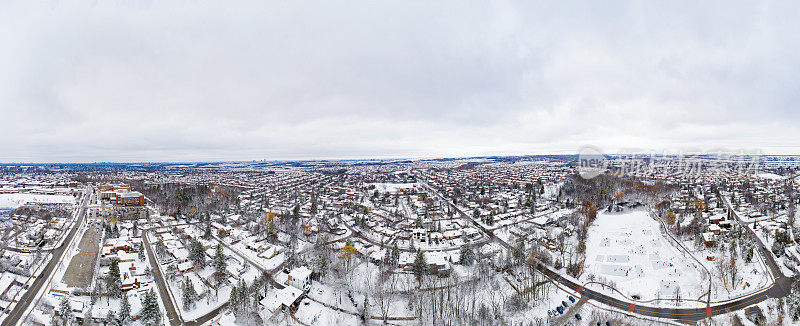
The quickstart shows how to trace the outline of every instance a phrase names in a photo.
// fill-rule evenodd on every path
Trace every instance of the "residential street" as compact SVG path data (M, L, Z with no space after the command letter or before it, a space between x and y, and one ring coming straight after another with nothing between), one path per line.
M86 217L86 207L90 196L88 190L78 210L77 219L65 240L59 247L51 251L53 256L40 275L26 291L19 300L17 304L3 321L2 326L18 325L21 321L24 321L25 313L31 303L37 301L39 293L43 286L49 285L49 280L56 268L61 262L64 256L65 251Z

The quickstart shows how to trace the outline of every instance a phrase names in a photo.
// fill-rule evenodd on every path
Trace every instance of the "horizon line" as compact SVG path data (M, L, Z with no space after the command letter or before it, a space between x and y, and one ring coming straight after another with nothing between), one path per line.
M0 166L29 165L79 165L112 164L130 165L137 164L183 164L236 163L280 163L303 162L336 162L359 161L389 161L412 160L416 161L435 160L450 160L467 159L490 158L514 158L560 156L578 156L579 153L564 154L552 153L547 154L519 154L497 155L458 156L403 157L369 158L324 158L302 159L260 159L238 160L203 160L171 161L167 160L161 161L97 161L89 162L45 161L23 162L0 162ZM736 153L731 156L751 156L774 157L800 157L800 153L794 154ZM668 157L685 155L690 156L701 156L714 155L715 153L706 152L704 153L670 154L638 153L633 155L646 155ZM605 153L602 155L613 156L632 155L631 153Z

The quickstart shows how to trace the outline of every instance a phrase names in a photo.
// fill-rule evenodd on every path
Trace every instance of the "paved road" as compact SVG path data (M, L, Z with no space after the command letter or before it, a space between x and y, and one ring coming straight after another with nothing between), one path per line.
M43 285L45 284L62 260L65 251L80 226L85 218L86 214L86 206L90 196L87 192L79 208L77 220L67 236L60 246L51 251L52 257L50 261L44 268L42 272L22 296L19 301L9 314L3 321L1 325L6 326L21 324L24 313L28 307L36 298Z
M342 217L338 215L339 222L345 226L351 233L350 235L334 240L326 241L326 243L331 243L343 240L354 236L358 236L358 238L367 242L375 246L391 250L394 246L390 245L395 241L384 243L378 242L363 234L362 234L360 230L353 227L346 223ZM453 246L433 249L423 248L412 249L408 247L398 247L398 250L402 252L414 252L418 249L424 252L434 252L453 251L457 251L461 249L462 245ZM492 240L487 238L483 238L477 241L471 242L472 247L479 247L488 243Z
M197 326L202 325L211 320L218 315L221 311L229 306L229 302L225 302L225 303L201 317L193 321L185 322L184 321L183 325L192 326Z
M247 257L241 255L229 245L214 235L214 237L218 242L243 259L249 262L257 269L262 272L266 271L271 284L274 286L278 284L272 277L272 273L282 270L284 266L288 263L288 259L278 266L272 271L265 270L253 262ZM202 316L192 321L181 321L180 325L197 326L202 325L216 317L226 308L230 305L228 301ZM162 281L159 285L160 290L166 285L163 281L163 276ZM149 249L149 243L147 247ZM169 305L172 305L171 301ZM172 320L170 320L170 321L172 325ZM150 254L149 250L148 254Z
M157 227L143 231L142 235L147 254L155 274L155 278L159 292L166 308L170 325L187 325L189 326L202 325L216 317L225 309L229 306L229 302L226 302L202 316L192 321L186 321L182 320L176 309L167 289L167 284L163 275L158 267L158 262L155 255L152 250L152 245L146 236L146 232L163 227L170 227L182 225L191 225L196 223L181 224ZM238 252L233 250L228 244L214 236L222 245L238 255ZM287 263L285 262L275 270L280 270ZM277 284L269 274L272 285ZM264 270L254 263L253 266L262 271ZM248 257L240 256L244 259L249 261Z
M156 259L151 247L150 241L148 239L147 234L148 230L144 230L142 233L143 244L144 244L151 267L152 272L153 271L162 302L167 310L167 315L170 325L180 325L182 322L178 313L167 290L167 284L160 270L158 260Z
M280 284L273 280L272 275L279 272L283 270L286 265L288 265L290 257L288 257L280 264L271 270L266 269L261 266L258 262L252 260L251 258L240 253L239 250L234 248L230 245L215 235L211 234L213 238L226 248L244 260L248 262L262 273L266 272L269 279L273 286L276 285L285 286L284 284Z
M589 298L586 296L582 296L578 301L573 304L565 297L563 302L568 302L571 304L563 314L558 316L553 324L560 325L567 325L567 323L573 319L576 314L580 313L581 309Z
M731 205L728 198L722 196L728 208L736 218L737 222L751 235L758 247L757 250L759 254L758 256L763 257L772 275L775 280L775 284L770 289L770 296L776 298L782 297L787 295L790 293L793 280L794 279L784 276L780 267L776 261L770 249L765 246L760 237L757 236L755 232L742 221L738 211L735 210Z
M669 319L688 324L695 324L699 321L712 316L742 309L761 302L769 298L777 298L785 296L789 293L791 280L782 275L770 252L766 250L761 241L757 240L765 257L773 272L777 271L776 282L765 291L748 295L738 299L704 308L678 308L650 307L625 301L588 289L552 270L544 264L536 263L536 268L552 280L588 299L614 308L644 316ZM464 219L470 221L483 232L487 234L506 249L513 250L511 245L496 236L451 202L447 201ZM428 188L442 198L440 194L428 185Z
M170 325L187 325L189 326L202 325L216 317L221 311L228 307L229 303L226 302L202 316L192 321L183 321L177 311L167 289L167 284L158 266L159 263L155 257L155 255L152 250L150 241L146 238L146 233L153 229L161 228L157 227L151 229L142 231L142 235L147 254L154 273L158 289L167 310L167 313ZM168 227L184 225L191 225L197 223L185 223L176 225L162 226L161 227Z

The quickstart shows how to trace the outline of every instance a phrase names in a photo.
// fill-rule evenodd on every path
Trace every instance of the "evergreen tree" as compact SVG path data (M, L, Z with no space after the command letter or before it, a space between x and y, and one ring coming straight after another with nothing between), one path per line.
M392 249L391 254L391 262L393 266L393 267L397 267L399 261L400 255L399 247L398 246L396 242L395 242Z
M422 276L427 272L427 264L425 260L424 253L420 250L418 248L412 272L421 283Z
M745 253L745 257L744 258L746 263L751 263L754 253L753 247L751 246L747 246L747 250L746 248L744 252Z
M65 325L69 323L72 319L74 315L73 311L69 302L67 298L66 297L62 297L60 301L59 307L59 311L58 311L61 318Z
M227 258L222 247L219 243L216 247L215 255L213 258L213 265L215 269L215 272L223 274L226 272L227 264Z
M204 239L208 240L212 238L212 232L210 224L207 224L203 236Z
M260 295L257 291L254 291L252 294L252 306L254 307L258 307L260 303L261 298L262 299Z
M122 293L121 282L119 267L119 259L115 258L111 261L108 275L106 277L106 289L110 297L119 298Z
M475 258L473 250L469 241L466 241L462 246L461 248L459 260L459 264L467 266L471 266L473 263Z
M311 204L311 213L315 215L317 212L318 208L317 199L316 195L312 195Z
M254 280L252 284L250 286L250 292L252 292L258 299L256 300L257 304L260 299L261 285L258 279L259 278L254 278Z
M140 314L142 321L146 324L152 324L150 325L158 324L161 318L161 312L159 306L157 297L154 291L151 288L145 295L142 304L143 306Z
M128 323L131 319L130 312L131 312L131 308L128 300L128 296L124 293L121 297L121 305L118 317L120 324L124 325Z
M392 258L392 253L390 249L386 249L384 252L384 256L383 261L384 265L389 266L391 266Z
M176 268L175 264L171 264L167 266L166 271L165 273L168 280L172 280L178 273L177 266Z
M274 219L275 218L270 218L268 222L267 229L267 234L271 237L276 235L277 234L277 230L275 226Z
M166 247L164 243L160 238L156 243L156 252L158 256L159 260L163 260L165 258L166 254Z
M233 311L236 312L237 307L239 303L240 299L237 287L235 285L231 290L229 301L230 306Z
M143 245L140 245L138 249L138 257L139 261L144 261L145 257L145 255L144 250L145 250Z
M184 310L188 310L194 307L194 304L198 296L193 284L193 283L189 278L185 278L185 280L182 286L182 292L183 306Z
M196 265L203 269L206 265L206 259L205 250L202 244L197 239L192 239L190 243L190 258Z
M220 284L224 281L226 276L227 262L227 258L224 253L222 246L219 243L216 247L215 254L213 258L213 266L215 270L214 277L216 285L215 288L215 293L218 294L218 289Z
M232 289L230 300L230 304L235 313L238 312L246 312L248 309L250 301L250 292L248 287L244 279L240 279L238 284Z

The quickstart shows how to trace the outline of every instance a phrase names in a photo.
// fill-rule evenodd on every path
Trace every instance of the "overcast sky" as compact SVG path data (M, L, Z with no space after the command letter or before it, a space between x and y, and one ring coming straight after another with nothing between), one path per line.
M177 161L340 158L433 157L511 154L574 153L581 145L594 145L612 153L624 148L681 150L744 149L775 153L800 153L800 2L672 1L591 1L583 3L517 1L317 1L24 1L0 1L0 162Z

